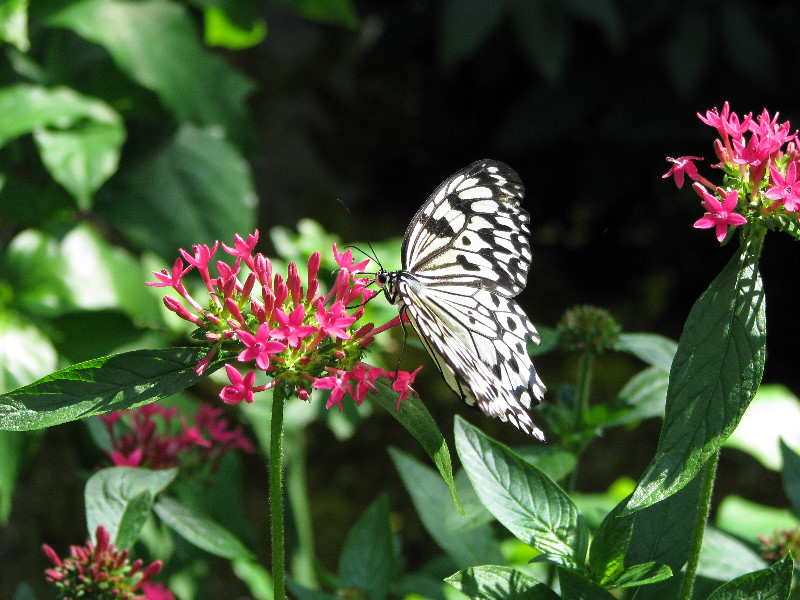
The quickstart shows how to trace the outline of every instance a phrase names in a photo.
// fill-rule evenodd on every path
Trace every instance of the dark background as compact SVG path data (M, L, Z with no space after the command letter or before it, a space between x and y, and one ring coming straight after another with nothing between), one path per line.
M720 248L711 232L691 228L702 212L695 193L660 177L669 169L665 156L702 155L701 171L714 181L713 131L694 115L728 101L739 115L767 108L798 124L797 36L800 9L795 2L718 1L641 3L630 0L506 2L499 17L468 2L356 1L359 24L354 30L312 23L276 1L262 5L270 34L261 45L225 56L259 84L250 101L256 127L252 158L260 201L259 230L281 224L293 229L299 218L314 218L349 242L401 236L414 212L445 177L478 158L506 161L519 172L527 188L526 207L531 214L534 262L520 302L536 324L553 327L566 309L587 302L610 310L627 332L655 332L677 340L691 305L733 253L733 245ZM389 489L392 507L401 517L404 554L413 568L439 553L417 522L385 450L389 443L417 453L412 440L388 415L375 414L350 441L338 442L322 423L311 426L308 439L310 491L320 559L334 569L346 530L379 492ZM787 235L769 234L762 259L770 328L765 383L781 382L797 392L794 245ZM656 449L660 422L653 419L632 430L612 430L592 444L582 460L577 481L579 491L602 491L621 475L638 479ZM58 478L93 461L91 443L69 445L86 432L79 423L46 432L50 448L71 448L56 457L39 454L29 469L41 477L21 480L17 497L38 498L51 511L48 489L59 489L65 515L82 503L82 483ZM785 505L779 479L741 452L725 451L718 474L717 497L733 491L764 504ZM83 522L45 523L43 532L30 530L37 505L16 506L7 540L47 540L60 550L83 539ZM597 363L593 400L609 399L642 364L613 354ZM516 431L473 414L454 400L427 404L446 432L456 411L508 444L523 443ZM263 468L256 459L246 462L252 473L245 501L252 523L268 523ZM536 363L549 388L575 380L575 360L551 354ZM441 385L425 354L411 348L403 368L422 363L419 391ZM386 268L399 268L400 257L380 257Z

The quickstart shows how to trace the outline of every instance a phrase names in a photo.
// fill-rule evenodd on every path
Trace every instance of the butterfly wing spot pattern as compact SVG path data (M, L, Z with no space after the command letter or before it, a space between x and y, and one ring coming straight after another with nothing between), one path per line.
M522 431L543 441L545 436L533 422L527 410L542 400L545 388L527 354L527 340L539 343L540 339L533 325L513 298L525 287L531 262L529 216L521 206L524 189L517 173L505 164L490 160L480 160L457 172L440 185L418 211L407 228L402 245L402 269L394 272L379 271L375 281L383 287L387 299L405 313L446 382L463 400L490 416L509 422Z

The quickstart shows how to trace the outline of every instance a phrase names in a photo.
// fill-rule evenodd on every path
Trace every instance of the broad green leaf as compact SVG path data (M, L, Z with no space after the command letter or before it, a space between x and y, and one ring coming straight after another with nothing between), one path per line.
M141 505L141 494L146 491L152 499L171 483L177 474L177 469L163 470L152 470L130 467L110 467L97 472L87 481L84 494L85 499L87 526L91 537L93 537L98 526L103 525L108 531L112 540L116 542L121 522L131 503ZM130 528L124 535L130 542L131 532ZM129 521L129 527L134 522Z
M28 0L4 0L0 5L0 40L14 45L21 52L26 52L30 49L30 44L28 36Z
M250 593L255 600L273 600L273 580L271 575L267 569L259 563L249 558L239 557L232 561L232 569L235 575L248 586Z
M451 557L458 567L465 567L486 562L498 563L503 561L489 526L484 524L468 530L451 530L447 528L446 523L458 522L459 517L453 504L447 487L435 471L397 449L390 448L389 453L411 498L422 523L435 542ZM465 521L468 517L461 516Z
M608 427L659 416L663 416L667 394L669 373L658 367L649 367L634 375L623 387L619 393L618 399L623 403L624 407L612 413L609 419L598 423L599 426Z
M671 578L673 574L671 569L668 566L652 562L632 566L615 573L610 577L602 582L603 587L610 589L633 587L657 583Z
M208 353L206 348L172 348L165 350L140 350L87 361L53 373L33 383L0 396L0 429L15 430L39 429L86 417L144 405L182 390L203 379L194 372L197 363ZM211 362L204 376L221 367L225 361L224 357Z
M0 314L0 391L9 391L31 382L51 372L56 368L58 358L50 340L46 335L20 315L11 310L2 310Z
M794 563L791 556L786 556L784 559L768 568L753 572L739 577L720 586L709 596L707 600L788 600L791 593Z
M781 440L780 446L782 455L783 465L781 473L784 490L793 507L793 511L796 516L800 516L800 455L789 447Z
M716 523L719 528L731 534L753 543L757 542L758 535L763 534L769 535L777 529L787 530L796 528L800 522L788 509L770 507L750 501L734 494L727 496L721 501L716 514Z
M776 471L780 469L782 462L780 446L781 438L793 448L800 448L800 400L787 388L781 385L763 385L759 389L737 428L725 442L724 446L741 450L756 458L763 466Z
M478 600L558 600L559 596L543 583L513 568L495 565L485 565L464 569L445 579L449 583L468 597Z
M455 486L451 458L447 444L441 432L425 406L420 400L411 395L399 405L397 411L397 395L386 381L380 380L377 383L377 394L367 394L371 400L382 407L407 429L410 434L417 440L435 464L441 476L449 490L454 504L459 511L463 512Z
M382 494L361 516L347 534L339 561L339 571L340 585L346 589L354 589L364 593L371 599L380 600L386 597L391 582L397 574L400 566L395 552L393 536L390 523L390 510L388 498Z
M136 259L126 250L111 245L88 225L77 225L60 238L35 230L24 230L12 240L5 257L5 267L14 286L19 306L35 315L50 318L82 311L115 310L123 311L136 323L156 322L158 318L159 303L144 284L140 267Z
M350 0L280 0L285 4L290 7L301 16L310 20L326 24L343 26L351 28L355 28L359 22L354 8Z
M233 50L241 50L257 45L265 39L267 34L267 24L262 18L252 18L249 30L231 21L225 11L216 6L208 6L204 12L204 31L205 43L209 46L220 46Z
M467 472L474 488L483 503L501 523L519 539L543 553L553 562L571 567L583 565L588 544L588 532L582 516L565 492L545 474L522 459L501 444L487 437L476 428L457 417L455 429L456 447L463 466Z
M578 572L564 567L557 567L562 598L567 599L594 600L611 600L615 598L607 591Z
M38 600L35 594L28 584L24 583L20 583L16 588L12 600Z
M660 335L644 333L621 333L614 349L625 352L633 355L652 366L657 367L669 373L677 348L677 342Z
M184 6L164 0L142 0L135 2L120 0L79 0L67 4L48 18L48 25L70 29L82 37L105 48L120 69L140 85L155 92L180 121L190 121L205 125L221 126L227 134L235 139L248 135L249 122L244 102L252 87L251 82L219 58L202 48L194 23Z
M765 568L767 564L750 546L714 527L707 526L704 535L697 571L698 576L713 580L724 582L753 571Z
M502 2L474 2L470 0L446 0L441 4L440 29L440 44L439 53L440 59L444 66L451 67L466 59L470 58L489 37L496 31L502 20L506 5Z
M130 548L135 543L140 532L149 515L153 505L154 497L150 490L144 490L128 501L119 523L115 540L116 544L119 548Z
M633 511L654 504L675 493L695 477L709 458L715 453L737 426L761 382L766 352L766 324L764 292L757 265L759 249L749 244L742 247L701 296L690 311L671 370L664 422L654 462L643 476L626 510Z
M633 529L634 520L632 516L620 517L627 499L616 505L614 509L607 514L596 531L591 543L589 555L589 566L594 579L602 585L606 585L607 581L614 578L624 571L625 556L629 545Z
M645 564L654 562L667 565L674 573L678 573L685 564L689 551L697 513L702 481L702 477L698 477L680 491L661 502L644 509L634 514L634 526L626 556L625 565ZM636 591L636 600L643 600L647 598L659 599L668 597L663 591L672 584L672 581L642 587Z
M231 244L235 233L245 236L254 231L256 199L250 168L240 152L214 129L201 129L185 123L165 145L154 149L150 156L127 170L113 181L113 187L98 200L97 212L110 221L115 223L142 248L149 249L168 259L170 268L179 247L189 248L196 243L212 244L215 239Z
M161 520L185 539L196 546L212 554L225 558L232 559L251 556L249 550L232 534L226 529L202 515L191 510L175 500L163 496L158 498L153 508Z

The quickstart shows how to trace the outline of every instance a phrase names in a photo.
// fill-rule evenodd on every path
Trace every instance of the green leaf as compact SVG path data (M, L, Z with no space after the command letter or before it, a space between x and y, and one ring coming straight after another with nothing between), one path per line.
M760 250L752 244L745 244L695 303L688 317L671 370L665 418L654 462L643 476L627 507L629 511L638 510L667 498L691 481L737 426L761 382L766 354L766 323L764 293L757 263Z
M741 576L720 586L709 596L707 600L789 600L791 591L794 564L791 556L786 556L779 562L768 568Z
M459 567L465 567L486 562L502 562L503 558L493 537L491 529L485 524L463 531L455 525L453 529L448 529L448 524L457 524L459 519L466 520L470 517L459 515L449 497L448 488L434 471L408 455L395 448L390 448L389 453L411 498L422 523L435 542L448 554Z
M38 429L108 412L141 406L183 390L224 365L225 357L212 361L204 376L198 376L193 369L209 350L200 348L173 348L165 350L140 350L87 361L53 373L33 383L0 396L0 430L23 430Z
M800 455L788 447L781 439L780 446L782 455L783 465L781 473L783 485L786 494L792 505L794 514L800 517Z
M618 351L626 352L633 355L652 366L657 367L669 373L677 348L677 343L671 339L656 334L640 333L621 333L615 348Z
M555 563L571 567L583 566L588 543L588 532L583 519L572 501L561 488L542 472L523 460L501 444L487 437L476 428L457 417L455 431L457 452L474 488L481 500L494 516L520 540L540 551Z
M725 442L725 447L737 448L753 456L766 467L776 471L780 469L782 462L780 444L782 439L795 448L800 447L800 400L786 387L779 385L763 385L759 389L737 428Z
M231 21L225 11L216 6L208 6L204 12L204 21L205 43L209 46L221 46L231 50L242 50L257 45L265 39L267 34L267 24L263 19L259 18L252 19L249 31L238 24Z
M194 23L184 7L177 3L164 0L143 0L135 2L120 0L80 0L68 4L48 18L47 25L70 29L82 37L105 48L119 68L140 85L156 93L180 121L192 121L200 124L220 126L234 139L249 135L250 124L244 101L252 88L251 82L219 58L204 50L198 38Z
M478 600L558 600L559 596L543 583L513 568L494 565L486 565L464 569L445 579L449 583L468 597Z
M496 31L500 24L505 11L505 2L476 2L469 0L447 0L442 3L440 22L440 59L444 66L451 67L475 54L480 46Z
M231 243L235 232L245 236L255 229L256 196L249 166L239 151L213 129L200 129L188 124L182 126L165 146L157 148L145 159L114 180L114 188L98 202L97 212L117 225L143 248L151 249L163 257L168 257L171 265L178 247L190 248L195 242L212 244L214 240L227 240Z
M386 597L390 583L398 573L400 567L394 548L393 535L391 530L389 501L385 495L381 495L361 516L348 533L339 560L339 575L341 588L359 590L371 599L380 600Z
M55 349L47 336L20 315L11 310L2 310L0 314L0 391L7 391L29 383L49 373L56 367L58 358Z
M603 586L608 589L613 589L640 586L660 582L671 578L673 574L671 569L668 566L653 562L632 566L615 573L603 582Z
M271 575L267 569L259 563L251 559L243 557L238 557L232 561L232 569L236 576L247 585L251 595L256 600L273 600L273 580Z
M561 597L565 599L596 600L611 600L615 597L598 585L594 583L577 571L562 567L557 568L561 590Z
M658 367L649 367L634 375L620 390L618 398L625 407L613 414L608 420L601 423L602 427L608 427L659 416L663 417L668 387L669 373Z
M41 437L39 433L0 431L0 475L0 525L6 525L11 513L14 491L18 476L26 462L34 452Z
M214 555L230 559L241 557L250 557L251 553L237 538L226 529L204 516L194 512L175 500L163 496L158 498L154 506L154 510L161 520L185 539L196 546Z
M716 523L719 528L742 539L749 540L755 543L759 534L769 534L778 529L788 530L796 528L800 522L788 509L771 507L750 501L734 494L730 494L723 498L717 510Z
M511 19L516 35L516 40L529 62L545 80L552 83L560 80L564 73L571 41L570 28L564 5L546 0L529 0L525 2L515 2L511 4L512 12Z
M617 505L605 517L596 531L591 543L589 555L589 567L596 581L608 587L614 587L606 585L607 581L623 572L625 557L632 534L634 521L632 516L620 517L627 499Z
M441 432L425 406L420 400L411 395L401 403L397 411L397 394L386 381L379 380L376 387L378 394L367 394L371 400L382 407L399 422L420 444L435 464L442 478L449 489L453 502L459 511L463 513L456 489L453 475L451 457L447 444Z
M350 0L282 0L283 3L290 7L299 15L310 20L326 24L344 26L353 29L358 25L358 19L353 6Z
M138 536L148 517L153 506L154 496L149 490L145 490L140 493L129 500L120 520L118 529L115 541L117 546L121 548L131 548L136 541Z
M4 0L0 5L0 40L4 41L15 46L21 52L27 52L30 48L30 44L28 36L28 0Z
M152 499L172 482L177 474L177 469L163 470L152 470L130 467L111 467L99 471L90 477L85 488L86 519L90 536L94 536L98 526L103 525L108 530L111 540L116 542L121 523L129 507L133 504L135 509L142 506L143 499L139 496L146 492ZM132 528L135 520L129 520L123 533L124 541L135 539Z
M44 164L54 179L75 197L80 210L90 209L93 194L117 169L122 144L126 136L122 119L112 108L100 101L83 95L64 87L50 89L35 85L19 84L0 89L0 147L18 136L33 133Z
M724 582L753 571L765 568L767 564L750 546L712 526L707 526L704 535L697 571L698 577Z

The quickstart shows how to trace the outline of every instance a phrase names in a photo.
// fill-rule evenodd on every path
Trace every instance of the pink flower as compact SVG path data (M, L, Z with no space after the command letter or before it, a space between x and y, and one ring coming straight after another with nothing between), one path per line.
M313 383L313 387L319 389L332 389L331 394L326 404L326 408L330 409L333 405L338 404L340 413L342 409L342 400L346 393L353 395L348 381L349 377L349 373L344 373L343 377L333 376L329 376L320 378Z
M111 459L115 466L129 466L134 467L138 466L142 463L143 453L142 448L137 448L126 456L125 454L116 450L111 452Z
M375 381L380 377L389 377L388 372L378 367L373 367L368 370L363 364L357 364L351 372L352 379L357 382L353 395L357 405L360 405L366 397L367 393L376 390Z
M142 591L146 600L175 600L174 594L161 583L157 583L145 582L141 588Z
M723 106L722 112L721 116L717 111L716 107L706 111L705 117L698 112L697 115L703 123L716 128L721 135L723 135L725 128L725 123L727 122L729 113L729 103L726 101Z
M800 183L797 176L797 162L793 161L788 166L785 179L778 169L773 166L770 167L770 179L775 187L768 189L764 196L772 200L781 201L788 212L797 212L800 207Z
M147 282L144 284L153 287L172 287L180 292L184 287L181 281L182 276L186 274L191 269L191 265L184 270L182 259L177 258L170 273L165 268L158 272L151 272L158 280L158 282Z
M286 345L280 342L274 341L269 339L271 335L278 337L275 332L271 332L268 323L263 323L259 326L256 337L244 330L240 330L236 333L240 340L247 348L238 355L238 360L242 362L248 362L254 359L258 368L265 371L270 369L270 355L286 350Z
M254 393L253 386L255 379L255 371L250 371L246 376L242 377L241 373L234 367L227 363L225 366L231 385L224 387L220 393L220 397L226 404L237 404L243 400L248 403L254 402Z
M698 194L703 198L702 204L708 212L694 223L694 227L705 229L715 227L717 240L721 243L726 238L728 226L738 226L747 222L745 217L734 212L738 201L738 191L734 190L729 193L721 203L705 189L702 185L696 183L692 186Z
M417 369L410 373L404 371L398 372L394 381L391 386L394 391L400 392L395 410L399 410L400 403L407 398L408 394L411 393L415 397L419 397L418 393L412 388L417 373L421 370L422 366L417 368Z
M702 158L693 156L686 156L675 159L667 156L667 161L673 163L670 169L662 178L673 176L676 184L679 189L683 186L685 175L694 180L698 180L698 173L696 165L691 161L696 160L702 160Z
M354 258L351 249L347 249L345 253L341 254L338 251L337 246L334 242L333 246L334 256L336 262L342 270L344 269L350 272L361 272L368 264L370 259L366 259L358 263L354 264Z
M308 325L302 325L305 318L305 308L301 303L287 316L281 309L276 308L274 312L275 317L280 326L272 331L272 337L279 339L285 339L290 347L297 349L299 347L301 340L316 332L318 328Z
M318 300L317 305L318 313L314 316L320 327L320 331L335 338L346 340L352 337L344 330L358 319L355 317L348 316L343 303L337 300L331 307L330 313L326 311L322 300Z

